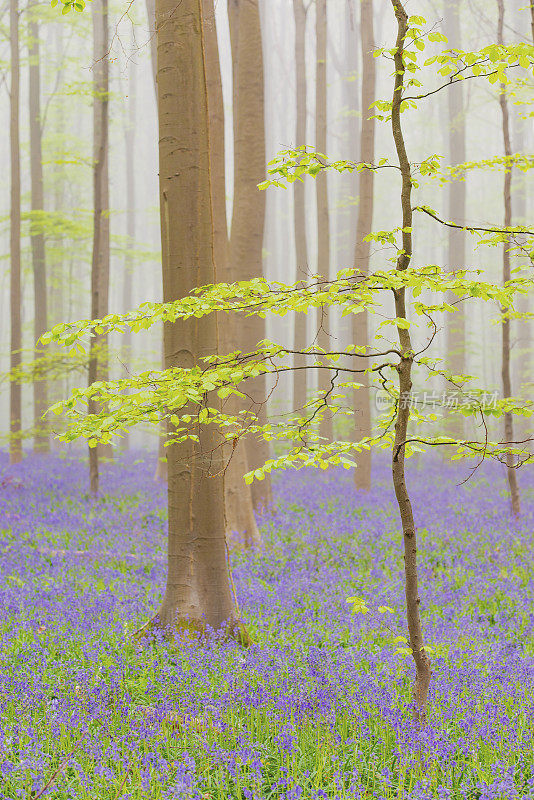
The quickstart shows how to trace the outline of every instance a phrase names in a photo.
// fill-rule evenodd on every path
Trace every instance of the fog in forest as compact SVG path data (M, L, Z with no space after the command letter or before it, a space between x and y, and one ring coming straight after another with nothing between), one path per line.
M94 2L85 12L65 14L44 5L19 7L21 210L21 285L22 362L32 361L35 338L31 225L40 226L45 246L44 264L47 304L46 327L91 316L91 267L93 236L93 112L95 61L92 17L98 11ZM160 239L156 102L152 59L156 38L144 4L138 0L126 7L115 3L109 7L109 311L118 313L161 298ZM305 145L318 150L316 117L317 35L315 3L271 0L261 3L261 18L265 95L265 150L267 163L280 152ZM486 160L504 152L498 85L472 79L420 100L418 110L405 114L405 137L412 162L437 154L444 164ZM360 160L362 107L362 50L360 3L353 0L328 0L326 43L326 154L330 160ZM293 282L323 271L318 261L317 194L312 178L303 183L307 263L297 264L293 189L269 188L266 193L262 267L266 279ZM503 223L503 175L493 169L473 169L458 181L422 180L416 203L431 206L442 219L479 227ZM409 2L408 13L425 15L428 30L447 33L450 46L474 51L497 39L498 3ZM499 281L503 254L498 247L483 247L471 233L456 235L463 264L450 263L453 232L429 218L419 218L414 243L415 263L481 269L487 281ZM465 318L465 333L454 347L462 349L459 372L477 376L484 388L501 393L500 328L492 322L498 307L473 301ZM327 191L329 274L353 266L359 201L359 174L329 174ZM1 120L4 132L0 189L3 222L0 238L4 266L2 271L1 370L7 377L10 355L10 294L9 47L6 8L4 24ZM231 224L233 191L232 56L226 2L215 1L216 26L224 94L227 220ZM161 329L127 338L111 334L109 358L110 377L159 366ZM385 230L398 223L399 176L387 169L375 172L372 230ZM531 367L530 322L512 323L511 367L514 393L530 395ZM511 152L524 154L532 149L533 128L519 89L510 102ZM530 173L515 169L512 178L512 223L526 223L532 198ZM505 4L504 39L507 44L523 41L530 28L529 9L517 0ZM392 47L395 39L395 21L388 2L382 0L373 7L374 47ZM33 118L39 131L43 176L42 209L32 204L30 127ZM86 365L69 366L49 381L50 402L67 396L72 388L86 381ZM300 27L305 68L305 133L297 128L297 82L295 26ZM267 336L287 346L294 342L295 314L267 320ZM351 339L347 319L334 310L330 313L328 338L332 349L342 350ZM268 402L269 414L291 409L292 376L282 375ZM374 157L394 160L394 146L388 122L376 120ZM379 56L376 60L376 99L390 99L391 61ZM22 383L22 429L27 431L24 447L31 447L33 403L31 383ZM431 354L448 360L448 315L439 314ZM9 381L4 377L1 399L2 433L7 436L9 425ZM385 245L372 243L370 268L378 268L392 256ZM133 432L131 445L157 446L153 429ZM319 324L313 311L307 316L306 345L316 342ZM437 378L431 386L423 375L417 390L444 390ZM30 63L38 73L38 106L30 78ZM425 91L437 88L435 74L423 76ZM369 321L371 337L381 318L373 314ZM520 298L521 310L528 310L528 299ZM428 42L429 54L441 47ZM309 390L318 378L310 375Z

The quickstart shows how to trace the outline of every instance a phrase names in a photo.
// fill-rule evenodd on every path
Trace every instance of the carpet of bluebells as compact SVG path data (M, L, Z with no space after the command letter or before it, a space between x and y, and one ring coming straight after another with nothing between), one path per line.
M71 455L31 458L14 468L0 459L0 797L61 800L192 799L286 800L336 798L389 800L508 800L534 797L534 492L529 471L520 474L524 511L519 523L511 520L503 472L497 465L484 466L462 487L468 467L447 465L427 457L409 465L409 481L420 537L422 615L434 669L428 725L419 732L412 723L412 662L402 651L404 634L401 536L386 462L376 465L373 490L367 496L353 489L350 471L284 473L277 478L274 503L260 519L265 545L262 551L232 554L233 573L241 610L256 643L247 650L221 637L151 642L142 647L129 637L157 608L165 578L165 487L152 481L154 462L137 456L104 466L101 497L94 501L87 494L87 465ZM352 614L348 596L364 597L370 613Z

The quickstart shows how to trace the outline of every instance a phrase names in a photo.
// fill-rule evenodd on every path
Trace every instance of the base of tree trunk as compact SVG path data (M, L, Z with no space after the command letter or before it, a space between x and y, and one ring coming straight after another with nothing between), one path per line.
M192 638L205 637L207 632L207 626L204 621L193 617L184 617L176 616L172 624L167 623L168 613L162 609L139 629L131 634L130 638L139 643L146 643L154 639L155 634L163 634L166 641L170 641L176 635ZM252 644L252 640L245 625L239 618L230 621L224 635L224 640L233 639L246 648Z
M416 678L414 688L414 702L415 706L414 715L418 728L421 729L426 725L428 696L432 673L430 662L426 653L419 653L416 659Z

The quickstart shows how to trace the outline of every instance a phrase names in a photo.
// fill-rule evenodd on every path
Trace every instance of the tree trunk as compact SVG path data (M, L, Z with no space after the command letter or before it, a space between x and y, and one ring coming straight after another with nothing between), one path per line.
M204 32L201 0L183 0L177 7L174 0L156 0L156 19L158 63L159 158L163 288L165 303L184 297L197 286L216 282L211 200L210 156ZM199 442L188 440L167 447L169 524L167 585L163 603L154 621L157 625L201 630L208 626L218 630L227 623L233 631L242 632L230 585L225 536L224 489L224 461L220 435L209 425L200 425ZM165 364L167 368L192 368L204 356L218 352L217 316L212 314L197 320L181 320L164 326ZM215 392L207 398L207 406L220 407L219 399Z
M360 63L360 15L356 13L355 0L345 0L344 19L344 54L343 61L335 66L343 81L342 99L344 120L343 131L343 157L356 163L360 157L361 147L360 136L361 132L360 87L361 76ZM336 216L338 231L336 235L337 252L336 257L336 269L346 268L353 265L358 215L359 195L359 173L354 170L336 178L340 188ZM341 316L336 308L338 332L339 350L344 349L354 342L351 315ZM353 391L348 390L343 405L350 409L354 407ZM330 39L328 52L333 54L335 51ZM343 364L349 366L351 359L343 359ZM345 438L353 438L355 431L351 431Z
M146 5L148 24L148 28L150 39L150 50L152 74L156 96L157 96L157 45L156 22L156 0L146 0Z
M293 6L295 26L296 105L296 147L306 146L307 114L306 46L306 25L307 11L303 0L293 0ZM296 256L296 280L306 281L309 273L306 220L305 184L297 180L294 184L294 225ZM293 382L293 406L296 411L300 411L307 401L307 372L305 368L306 360L305 356L296 356L294 364L297 368L294 373ZM294 349L301 352L307 345L307 314L296 312L295 316L294 339Z
M466 132L462 82L458 82L447 89L449 125L449 161L452 166L466 161ZM461 307L457 305L457 296L450 292L445 301L455 305L455 313L446 313L447 355L447 365L453 375L462 375L466 373L465 315ZM448 183L449 219L464 225L466 205L466 180L461 179L450 179ZM448 228L448 249L447 268L452 272L466 267L466 235L464 231ZM444 30L449 42L449 47L458 49L461 45L460 8L461 0L453 0L445 4L444 23ZM453 413L448 421L450 435L458 439L463 439L465 434L464 416Z
M265 218L265 193L258 190L257 186L266 176L263 53L258 0L227 0L233 63L234 177L233 206L230 241L230 271L242 281L263 275L263 241ZM241 331L239 345L242 350L253 349L257 343L265 338L265 322L258 316L243 317L238 324ZM267 422L266 404L267 395L265 378L261 377L247 382L246 391L261 425ZM262 438L246 437L246 448L248 464L251 471L260 468L269 457L268 443ZM252 492L254 507L259 508L271 501L271 480L267 477L262 481L253 481Z
M510 360L510 319L503 314L502 323L502 382L504 399L512 396ZM509 451L506 455L507 478L510 492L512 512L517 517L520 513L520 499L514 455ZM501 108L504 149L504 154L508 157L512 155L509 125L509 112L505 85L501 84L499 99ZM505 228L512 226L512 200L511 196L512 166L505 170L503 191L504 209L504 224ZM510 249L512 245L511 239L506 239L503 245L503 283L506 284L511 278ZM512 446L514 439L514 424L512 412L506 411L504 415L504 441ZM497 0L498 8L498 44L503 45L504 9L504 0Z
M132 287L134 278L134 260L132 251L135 243L136 229L136 208L135 135L136 117L137 71L136 63L133 59L129 64L128 101L128 117L125 123L124 134L125 138L126 194L126 252L124 262L122 293L122 304L124 312L131 310L133 303ZM122 361L126 368L126 376L128 375L127 366L131 362L132 348L132 336L131 331L128 327L122 337ZM125 431L122 441L122 449L127 452L130 448L130 436L129 431Z
M19 18L18 0L10 0L10 45L11 67L10 108L10 158L11 180L10 241L10 309L11 313L10 356L10 370L19 370L21 363L22 331L21 320L21 185L20 170L20 140L19 117L20 91ZM21 383L17 380L11 380L10 385L10 463L17 463L22 459L21 416Z
M413 360L413 350L409 329L398 328L398 336L401 353L401 359L397 367L399 382L399 398L395 427L395 439L392 456L392 468L393 482L402 524L404 548L406 605L409 640L416 668L416 677L414 689L415 717L419 727L425 723L427 700L431 677L430 661L424 648L420 615L420 601L418 589L417 540L414 518L405 478L405 445L410 414L410 403L406 401L412 389L411 375ZM402 210L402 247L397 259L397 270L407 270L412 256L412 204L411 199L412 181L410 164L406 151L401 121L401 104L405 69L403 53L408 17L400 0L391 0L396 15L398 30L394 60L395 70L395 82L391 112L392 130L402 178L401 204ZM406 289L394 290L396 318L406 319Z
M29 49L29 118L30 140L31 203L32 219L30 232L34 286L34 358L36 362L43 354L43 347L37 344L41 336L48 329L47 318L47 290L45 248L45 239L39 214L43 212L44 206L42 156L42 136L40 102L40 66L39 25L36 18L31 17L28 24ZM41 419L48 408L48 394L46 377L33 381L34 419L34 451L39 452L50 452L50 443L46 423Z
M327 9L326 0L317 0L316 5L316 150L325 155L327 150ZM317 260L317 273L327 281L330 276L330 231L327 170L317 175L316 184L318 251ZM331 350L328 307L319 309L318 318L319 329L318 336L318 345L326 351ZM319 428L320 435L329 441L333 441L333 420L332 415L327 408L323 413ZM319 370L318 387L323 394L331 390L331 372L324 368Z
M226 200L225 137L223 97L215 12L213 0L203 0L205 43L206 75L210 138L210 149L215 269L217 280L230 282L239 278L230 268ZM234 448L229 444L225 449L225 457L227 464L225 475L225 502L227 538L229 542L238 535L246 547L261 545L261 537L255 520L251 489L244 481L244 476L248 471L247 453L244 440L240 439ZM220 330L220 345L222 352L231 352L238 349L236 317L227 313L221 321ZM237 400L230 397L226 402L229 414L237 414L240 408Z
M532 337L532 321L527 317L518 321L515 327L515 375L512 369L512 381L516 388L516 393L522 396L524 392L528 395L532 372L532 353L530 344ZM527 225L527 188L528 176L522 172L516 170L512 177L512 202L514 213L514 220L516 224ZM516 153L525 152L527 145L526 139L529 122L523 118L523 112L521 106L512 105L510 109L512 116L512 151ZM531 434L532 424L529 418L518 417L514 421L514 431L516 439L521 440L529 438ZM520 294L516 300L516 310L520 313L528 315L532 305L531 296ZM524 6L521 0L515 6L513 25L515 29L519 31L524 23L523 14ZM524 270L523 276L528 278L528 270ZM521 259L515 266L521 266ZM532 33L534 43L534 27ZM534 5L531 10L534 15Z
M376 82L376 71L374 53L373 4L372 0L362 0L360 25L362 52L362 107L360 145L360 162L373 163L375 153L375 122L373 111L370 107L375 98ZM365 274L369 273L370 243L363 239L372 232L374 193L374 170L365 169L360 173L358 217L354 261L356 269ZM369 387L364 385L355 389L354 395L355 435L357 441L371 434L371 412ZM371 450L366 450L356 455L355 485L358 489L369 490L371 486ZM369 340L369 327L367 310L353 316L353 341L358 346L367 345Z
M358 19L354 0L346 0L345 9L345 54L346 74L344 84L344 103L347 115L346 124L347 158L357 160L361 151L361 129L360 114L362 110L360 106L361 95L359 89L359 52L358 43L361 43L363 33L361 29L361 11ZM343 257L339 267L350 265L356 243L356 234L358 211L357 199L359 195L359 174L356 170L347 174L349 198L347 217L348 230L345 237L346 245L343 249ZM346 342L352 341L352 332L347 329ZM360 31L358 31L358 22L360 22Z
M157 462L154 477L155 480L168 481L167 450L166 444L168 432L166 419L162 419L160 425L158 440L158 445ZM165 369L165 354L164 343L162 340L161 360L162 368Z
M157 39L155 25L155 0L146 0L146 5L150 36L150 47L152 74L156 101L157 103ZM165 446L167 431L167 425L165 420L162 420L159 431L157 461L154 479L159 480L166 481L168 476L167 463L167 450ZM162 348L162 364L164 369L164 363L163 345Z
M94 39L93 118L94 166L93 170L94 214L93 246L91 276L91 319L99 319L108 313L109 280L109 175L108 160L109 146L108 137L109 129L108 106L109 83L108 32L108 0L93 0L93 31ZM98 380L106 380L108 375L107 360L107 335L98 335L91 338L88 385ZM94 495L99 493L99 455L109 455L109 446L89 447L90 492ZM97 404L90 399L88 410L90 414L97 412Z

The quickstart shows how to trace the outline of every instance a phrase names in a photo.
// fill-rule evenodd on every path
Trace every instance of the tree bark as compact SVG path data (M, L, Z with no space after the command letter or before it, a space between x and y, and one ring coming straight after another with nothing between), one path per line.
M124 262L122 293L122 304L124 312L131 310L133 303L132 287L134 278L134 261L132 251L135 243L136 225L136 179L135 162L136 154L135 143L137 84L137 68L134 60L129 62L128 73L128 116L125 122L124 136L125 140L126 226L126 250ZM131 360L132 350L132 331L128 328L123 334L122 343L122 363L127 366ZM122 441L122 449L127 452L130 448L130 436L129 431L125 431Z
M156 96L157 96L157 45L156 22L156 0L146 0L146 6L148 23L148 27L150 39L150 50L152 74Z
M373 111L370 107L375 98L376 84L376 70L374 53L373 0L362 0L360 25L362 53L362 82L360 152L360 162L373 163L375 153L375 122ZM374 195L374 170L365 169L360 173L359 190L359 202L354 263L356 269L365 274L369 273L370 249L370 242L365 241L365 237L372 232ZM355 389L354 394L355 441L371 435L371 411L369 387L364 385ZM371 486L371 450L365 450L356 455L355 485L358 489L369 490ZM369 326L367 309L353 316L353 341L358 346L366 346L369 340Z
M293 0L295 31L296 104L296 147L306 146L307 114L306 46L306 25L307 11L303 0ZM296 280L306 282L309 272L306 221L305 183L297 180L294 184L294 226L296 257ZM296 356L294 364L298 369L293 373L293 406L296 411L300 411L307 402L307 370L303 368L307 362L305 356ZM307 314L296 312L295 316L294 339L294 349L301 352L307 345Z
M326 156L327 149L327 0L317 0L316 5L316 150ZM318 238L317 273L326 281L330 279L330 230L327 171L326 170L316 176L317 230ZM329 317L328 308L319 308L318 319L319 324L318 345L326 351L331 349L329 330ZM333 438L333 418L328 408L323 413L319 428L320 435L330 442ZM318 388L324 395L331 390L331 372L326 369L319 369Z
M91 277L91 319L99 319L108 313L109 283L109 169L108 165L109 143L109 113L108 106L109 84L109 67L108 0L94 0L93 8L94 64L93 93L93 131L94 153L93 181L94 201L94 220ZM107 335L101 334L91 338L88 382L89 386L97 380L106 380L108 375L107 358ZM110 448L106 446L89 447L90 492L94 495L99 493L99 455L109 455ZM97 404L90 399L88 410L90 414L97 412Z
M216 282L211 197L210 154L204 30L201 0L184 0L177 6L174 0L156 0L161 231L164 302L171 302L187 295L195 287ZM207 626L218 629L227 624L233 631L242 632L230 585L225 536L224 487L224 462L220 436L211 425L200 425L199 442L188 440L167 447L169 524L167 585L163 602L153 622L163 627L175 626L183 630L203 630ZM217 317L213 314L196 320L181 320L164 326L165 364L167 368L192 368L202 356L218 353ZM220 408L220 399L214 393L207 398L207 406Z
M233 68L234 174L233 207L230 240L230 270L242 281L263 275L263 242L265 218L265 193L258 190L257 186L266 176L265 140L263 52L258 0L228 0L228 6ZM241 330L240 349L249 350L265 337L265 321L255 316L241 318L239 326ZM258 417L260 424L265 424L267 420L266 400L267 396L265 376L247 382L246 390L253 410ZM245 440L249 469L260 469L269 457L268 443L262 438L249 437ZM255 509L260 508L271 501L271 484L268 476L262 481L252 483L252 496Z
M502 365L501 369L504 400L512 396L510 357L510 319L503 314L502 323ZM520 499L514 455L507 451L506 458L507 476L510 493L512 512L514 516L520 516ZM510 136L509 113L505 84L501 84L499 99L502 117L502 126L504 149L504 154L508 157L512 155ZM504 224L505 228L512 226L512 199L511 195L512 173L511 165L505 170L503 191L504 211ZM513 245L509 237L503 244L503 283L506 284L511 278L510 247ZM514 424L512 412L506 411L504 415L504 441L512 446L514 439ZM503 45L504 11L504 0L497 0L498 8L498 44Z
M231 282L240 278L230 268L228 231L226 205L225 135L223 96L215 13L213 0L203 0L207 92L210 133L210 149L215 270L218 280ZM244 440L240 439L233 448L229 443L224 450L227 463L225 474L225 502L227 541L242 544L247 547L261 545L261 537L255 520L251 489L244 481L244 476L248 471L247 453ZM232 352L239 348L235 315L225 314L220 327L220 345L223 352ZM231 397L226 401L229 414L237 414L239 410L238 402Z
M344 56L341 62L335 57L336 70L343 81L342 97L344 118L343 133L343 152L346 159L355 162L359 160L361 148L360 136L361 132L361 92L360 45L361 41L360 14L356 12L355 0L345 0L344 19ZM335 177L339 188L336 215L336 270L353 266L359 203L359 173L355 170ZM344 349L353 342L352 320L350 315L341 316L336 308L337 335L339 342L339 349ZM343 404L353 409L353 392L347 389L347 396ZM334 57L335 49L329 36L329 45L328 52ZM350 359L343 359L347 366ZM347 438L353 438L352 430Z
M10 232L10 301L11 322L10 345L10 370L19 370L21 363L22 333L21 318L21 188L20 165L20 123L19 119L20 93L19 15L18 0L10 0L10 46L11 68L10 107L10 163L11 185ZM18 463L22 459L21 402L21 383L13 379L10 383L10 463Z
M43 174L42 161L42 135L40 101L40 65L39 24L36 17L31 16L28 24L29 76L29 118L30 140L31 203L32 219L30 231L34 285L34 357L36 361L43 356L43 348L38 342L43 333L48 330L47 317L47 283L46 272L45 239L39 214L44 211ZM42 418L48 407L48 394L46 377L33 380L34 424L34 451L39 452L50 452L50 442L46 424Z
M449 142L449 161L452 166L466 161L466 136L465 117L462 82L458 82L447 89L449 124L448 132ZM446 313L447 365L453 375L462 375L466 373L466 365L465 314L456 302L458 298L450 292L446 298L447 303L455 304L455 313ZM465 223L466 199L466 180L461 178L448 180L449 219L461 224ZM466 268L466 235L464 231L448 228L448 249L447 268L451 271ZM461 48L460 8L461 0L453 0L445 4L444 23L444 30L449 42L449 48ZM447 425L452 437L463 440L465 433L464 416L452 413Z
M395 438L392 456L392 468L393 482L402 524L404 548L406 605L409 641L415 663L416 675L414 690L415 716L419 727L425 723L427 700L431 677L430 661L424 648L420 612L420 601L418 588L417 541L416 529L405 477L405 445L410 414L410 404L408 400L412 386L411 376L413 360L413 349L409 329L398 328L398 338L402 357L397 367L399 383L399 397L395 427ZM402 128L400 110L404 85L405 66L403 54L408 18L401 0L391 0L397 21L397 38L394 58L395 78L391 116L393 136L402 178L401 202L402 214L402 247L397 259L397 270L402 271L409 267L412 255L412 204L411 199L412 185L411 168L406 150ZM396 318L406 319L406 290L402 288L394 291Z

